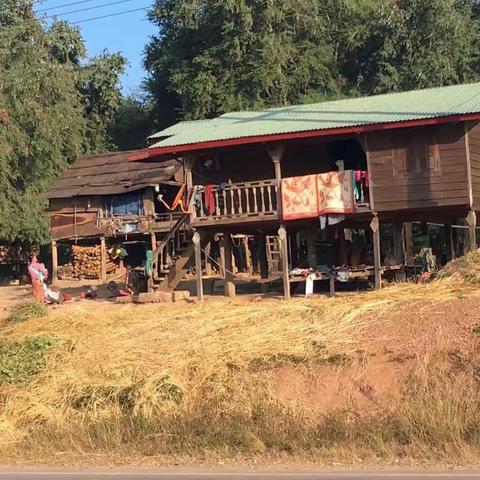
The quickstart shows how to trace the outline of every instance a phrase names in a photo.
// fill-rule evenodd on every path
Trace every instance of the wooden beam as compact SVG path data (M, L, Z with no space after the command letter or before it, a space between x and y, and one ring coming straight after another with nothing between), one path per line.
M404 223L404 233L405 251L406 261L408 265L413 265L414 260L413 257L413 223Z
M236 294L236 290L235 285L233 281L233 275L232 270L233 266L232 257L232 248L233 246L231 236L229 233L224 233L222 243L224 263L224 280L225 296L230 297L234 297Z
M101 252L101 266L100 279L102 283L106 283L107 279L107 255L105 237L102 236L100 240Z
M252 258L251 254L248 240L248 236L243 237L243 247L245 255L245 263L247 274L248 272L251 276L253 272Z
M287 299L291 298L290 292L289 271L288 245L287 236L287 232L283 224L278 231L279 240L280 244L280 249L282 269L282 273L284 293L284 297Z
M57 244L56 240L52 240L51 243L51 248L52 266L52 270L51 275L52 283L56 283L58 280L58 253Z
M213 268L211 256L211 248L212 242L210 242L206 245L205 250L205 272L207 276L212 276L213 272Z
M151 247L152 251L155 251L157 247L156 233L153 230L151 233Z
M370 225L372 231L373 241L374 267L375 277L375 289L381 289L382 283L381 260L380 232L380 226L379 221L377 216L375 216Z
M403 224L394 223L393 228L393 243L394 257L396 264L404 264L405 260L404 252L404 248L403 244L404 240Z
M307 250L308 260L308 266L311 268L317 268L317 264L316 239L316 229L309 229L306 233Z
M261 233L257 235L257 249L258 247L257 255L261 277L263 279L268 279L269 275L268 262L266 250L266 234Z
M201 237L199 232L195 232L192 239L195 247L195 258L196 280L196 284L197 298L199 302L203 302L204 298L203 284L202 275L202 258Z
M446 248L447 262L452 261L455 257L454 241L453 236L453 229L451 224L445 224L444 226L445 232Z

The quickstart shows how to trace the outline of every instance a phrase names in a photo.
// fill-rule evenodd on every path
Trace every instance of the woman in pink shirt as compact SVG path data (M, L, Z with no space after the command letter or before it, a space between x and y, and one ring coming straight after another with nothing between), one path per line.
M33 298L37 301L41 303L45 303L45 298L44 283L48 277L48 271L43 263L39 263L35 254L32 254L29 258L28 272L30 276L32 284L32 292Z

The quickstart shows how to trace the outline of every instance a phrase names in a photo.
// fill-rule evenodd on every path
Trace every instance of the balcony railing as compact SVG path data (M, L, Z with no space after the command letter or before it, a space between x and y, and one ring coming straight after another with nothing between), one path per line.
M195 199L194 210L194 222L203 224L221 221L225 222L266 220L279 218L278 200L279 186L277 180L263 180L261 181L227 184L211 187L202 187Z

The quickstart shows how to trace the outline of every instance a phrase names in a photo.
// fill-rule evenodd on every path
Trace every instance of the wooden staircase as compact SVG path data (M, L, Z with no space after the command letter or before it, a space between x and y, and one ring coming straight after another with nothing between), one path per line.
M155 250L153 256L153 277L150 285L152 289L164 292L170 292L174 290L185 276L189 269L193 266L194 262L195 249L192 240L193 232L187 224L190 215L184 214L176 223L165 238L159 244ZM211 235L204 235L201 242L202 250L211 240Z

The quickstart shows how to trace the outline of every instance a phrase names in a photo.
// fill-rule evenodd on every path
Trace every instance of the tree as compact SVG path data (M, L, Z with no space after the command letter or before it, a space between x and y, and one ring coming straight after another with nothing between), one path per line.
M116 112L112 123L109 129L109 135L119 150L123 150L140 149L146 147L146 139L150 134L154 133L154 125L152 112L153 110L150 102L139 95L131 94L121 99L120 104Z
M320 13L320 3L311 0L279 1L232 0L158 0L150 13L150 19L158 25L160 34L147 46L145 64L150 73L147 87L161 109L165 99L167 107L177 109L182 118L193 119L213 116L228 110L256 108L272 105L283 105L298 101L314 87L316 91L329 95L337 90L332 78L332 49L326 42L326 29ZM169 121L174 112L162 112Z
M252 109L355 95L397 91L470 81L479 78L479 4L478 0L331 0L157 0L149 16L160 30L146 48L145 66L150 71L146 86L155 107L158 126L178 120L203 118L238 109Z
M361 44L346 52L340 68L353 88L357 89L362 93L375 93L423 88L473 81L479 78L478 57L479 38L478 25L474 19L473 9L474 3L463 0L399 0L386 4L378 5L377 16L371 16L367 32Z
M19 239L31 243L42 243L48 239L48 220L43 214L46 203L41 196L54 177L62 173L79 154L100 148L109 142L106 136L107 126L113 117L115 106L115 96L118 91L118 62L112 68L117 76L115 81L111 77L99 86L89 82L88 64L83 66L85 50L78 30L62 22L54 22L48 29L34 16L30 1L5 0L0 7L0 170L0 239L9 240ZM92 135L91 119L95 120L96 135ZM94 61L94 68L100 67Z

